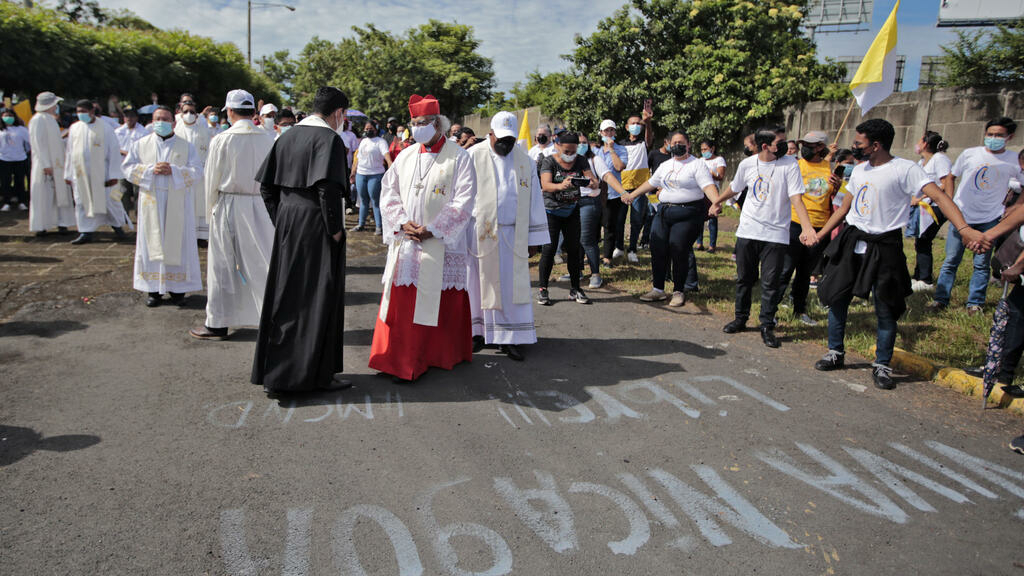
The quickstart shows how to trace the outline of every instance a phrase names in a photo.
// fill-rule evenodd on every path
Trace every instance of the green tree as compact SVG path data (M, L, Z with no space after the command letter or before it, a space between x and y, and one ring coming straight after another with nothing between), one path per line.
M237 47L181 31L144 30L94 26L70 22L64 14L43 8L28 9L10 2L0 2L0 89L23 96L32 96L44 90L53 91L68 100L79 98L103 98L111 94L118 94L124 102L148 103L150 92L157 92L162 102L175 102L181 92L192 92L200 104L220 104L229 89L245 88L264 100L280 100L280 96L269 80L249 68Z
M799 28L807 1L779 0L633 0L597 25L599 29L589 37L577 39L575 51L567 58L574 65L554 103L558 116L579 129L594 133L601 118L611 118L621 123L640 112L645 98L654 100L655 120L660 130L685 128L693 139L709 137L719 142L731 142L745 128L779 117L785 106L818 97L828 85L842 78L841 65L817 63L814 43Z
M296 61L290 58L288 50L280 50L275 52L270 56L263 56L259 62L262 73L266 77L282 95L288 104L293 103L292 90L297 72L298 65Z
M959 31L957 40L950 46L943 46L943 85L960 88L995 87L999 86L1016 87L1024 86L1024 18L1008 25L1001 25L993 32L980 31L976 32L967 32Z
M315 37L303 49L298 60L293 93L300 107L309 108L317 87L324 85L334 85L346 92L354 107L374 117L407 116L408 97L412 94L432 94L439 99L443 113L455 117L468 113L487 100L494 85L492 61L478 54L479 42L469 26L431 20L398 36L371 25L351 28L356 36L334 43Z

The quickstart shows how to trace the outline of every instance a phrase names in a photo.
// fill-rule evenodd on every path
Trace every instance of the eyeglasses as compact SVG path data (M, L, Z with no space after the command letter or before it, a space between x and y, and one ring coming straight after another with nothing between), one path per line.
M431 120L412 121L411 120L410 125L414 127L423 127L431 124L435 121L431 119Z

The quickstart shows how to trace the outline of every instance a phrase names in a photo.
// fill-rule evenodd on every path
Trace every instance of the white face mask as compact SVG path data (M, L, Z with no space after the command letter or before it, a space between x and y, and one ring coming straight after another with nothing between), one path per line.
M275 123L275 119L270 117L263 117L262 120L263 126L268 130L273 130Z
M195 113L190 112L182 114L182 118L187 124L191 124L195 123L197 119L197 115Z
M436 134L436 128L433 123L426 126L414 126L412 129L412 137L417 143L426 144L432 140Z

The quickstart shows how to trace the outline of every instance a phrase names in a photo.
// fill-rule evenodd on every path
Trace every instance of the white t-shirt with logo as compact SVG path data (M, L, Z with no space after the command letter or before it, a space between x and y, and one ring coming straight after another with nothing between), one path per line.
M692 202L702 199L704 195L703 188L709 185L713 185L714 181L705 163L692 156L688 156L682 160L674 157L661 163L649 181L651 185L661 189L659 196L659 203L672 203L676 204Z
M358 175L375 175L385 173L386 169L384 160L388 153L388 145L382 138L378 137L372 138L365 138L360 141L357 150L357 163L356 170Z
M702 162L706 165L710 172L713 174L716 169L720 167L723 168L727 167L726 160L721 156L715 156L714 158L708 159L701 158Z
M736 234L740 238L764 241L789 245L792 203L789 198L804 194L803 180L796 157L785 156L769 163L762 161L755 155L745 158L737 167L737 171L731 183L731 190L738 194L746 187L748 190Z
M1006 150L994 155L982 146L965 149L957 159L951 170L953 176L960 180L954 199L968 224L980 224L998 219L1004 212L1003 202L1006 196L1011 178L1023 178L1016 153Z
M853 197L851 208L846 217L847 223L871 234L881 234L896 229L900 229L907 225L910 212L910 198L921 193L922 189L933 181L917 163L906 159L895 157L888 162L879 166L872 166L870 162L861 163L854 168L846 188Z
M926 163L922 158L918 163L937 186L942 187L942 179L951 173L952 163L946 154L937 151ZM934 204L930 199L924 197L925 203ZM919 197L924 195L918 195Z

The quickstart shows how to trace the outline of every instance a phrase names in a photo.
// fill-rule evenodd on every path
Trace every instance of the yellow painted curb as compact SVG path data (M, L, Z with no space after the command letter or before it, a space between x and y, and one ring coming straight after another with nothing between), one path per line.
M983 393L983 379L973 376L960 369L949 367L940 366L921 356L895 347L891 365L895 370L927 380L931 380L944 387L955 390L967 396L977 397ZM999 385L995 385L987 400L989 404L1004 408L1018 414L1024 415L1024 398L1014 398L1004 393ZM870 352L875 353L874 345Z

